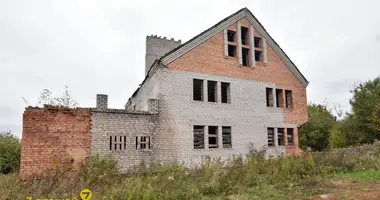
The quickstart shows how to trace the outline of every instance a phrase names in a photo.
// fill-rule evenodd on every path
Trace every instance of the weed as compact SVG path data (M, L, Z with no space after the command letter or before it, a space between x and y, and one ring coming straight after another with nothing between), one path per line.
M289 199L293 197L304 198L323 193L323 189L318 189L320 181L329 176L344 178L354 178L360 180L380 180L380 174L374 170L380 169L376 163L380 163L380 157L366 155L364 152L358 155L341 155L345 153L327 152L314 156L310 154L305 157L283 157L276 159L265 159L261 150L253 152L245 157L236 157L227 165L219 160L208 159L201 167L191 170L187 169L183 166L174 163L165 165L150 164L149 169L144 162L135 173L121 175L117 173L117 163L110 157L103 157L95 156L91 158L90 166L84 166L75 177L66 172L53 171L49 178L31 181L23 184L18 181L18 174L12 174L5 176L0 176L0 193L7 199L23 199L27 196L42 198L67 198L74 197L79 198L79 192L84 188L91 189L94 199L209 199ZM366 168L366 172L354 172L362 168Z

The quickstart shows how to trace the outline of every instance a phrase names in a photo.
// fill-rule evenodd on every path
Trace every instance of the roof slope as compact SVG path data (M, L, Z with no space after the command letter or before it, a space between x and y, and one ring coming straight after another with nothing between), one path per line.
M251 24L262 37L266 38L268 44L279 56L283 61L290 71L291 71L304 87L308 87L307 86L309 82L307 80L299 70L282 49L268 33L262 25L257 19L251 12L248 8L243 8L224 19L213 26L194 37L185 43L172 50L160 58L158 63L160 63L166 66L184 54L191 50L195 48L215 35L222 31L242 18L246 17Z
M231 25L235 23L242 18L246 17L256 30L262 37L266 38L267 42L270 46L279 56L283 61L290 71L291 71L304 87L308 87L307 86L309 82L307 80L295 65L281 48L268 33L262 25L257 19L251 12L248 8L243 8L222 20L208 29L199 34L176 48L170 51L160 58L155 60L149 70L140 86L143 85L148 78L155 73L156 70L161 66L165 66L169 64L184 54L191 50L195 48L215 35L227 28ZM138 92L140 87L132 94L133 98Z

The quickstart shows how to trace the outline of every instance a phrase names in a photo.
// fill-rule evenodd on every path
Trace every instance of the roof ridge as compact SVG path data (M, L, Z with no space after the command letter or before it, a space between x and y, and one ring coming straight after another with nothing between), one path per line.
M269 45L269 41L273 41L275 47L277 47L280 52L274 51L278 54L282 54L285 58L284 63L288 68L306 88L309 82L287 55L284 51L278 44L269 34L264 27L259 21L252 13L247 7L243 7L234 13L225 18L197 35L186 42L173 49L164 55L155 60L150 67L144 79L139 88L133 93L132 97L136 95L140 88L145 82L149 76L154 75L150 73L152 69L155 65L166 65L165 61L168 60L168 55L169 56L178 50L184 47L197 39L213 29L218 27L223 23L235 17L236 18L240 19L237 15L242 12L246 18L252 17L254 21L260 27L255 27L255 29L261 28L264 33L269 37L268 45ZM281 55L277 55L282 59L283 59ZM293 66L295 71L293 71L291 66ZM170 58L174 60L178 58ZM167 61L168 63L173 62L171 61ZM253 25L251 20L250 23ZM289 61L289 64L286 62ZM301 77L296 76L300 75ZM274 50L276 49L272 47Z
M244 10L249 10L247 9L249 8L245 7L238 10L238 11L232 14L220 21L204 31L195 36L186 42L182 44L174 49L173 49L164 55L159 58L159 60L163 59L167 56L171 54L173 52L179 49L185 45L189 43L197 38L210 30L223 22L228 20L229 19L233 16Z
M252 13L247 7L244 7L220 21L214 25L179 46L173 49L164 55L159 58L158 61L165 65L166 65L175 60L182 55L192 49L199 45L200 41L204 39L206 40L215 35L215 32L224 26L228 25L236 20L246 17L259 33L264 37L268 37L268 45L270 45L279 57L283 60L285 64L301 83L306 88L309 82L305 77L300 71L294 63L284 51L278 44L269 34L264 27L259 21Z

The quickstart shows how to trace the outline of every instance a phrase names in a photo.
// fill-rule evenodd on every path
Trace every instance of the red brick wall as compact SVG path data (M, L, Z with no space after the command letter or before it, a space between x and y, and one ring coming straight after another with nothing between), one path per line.
M308 121L306 89L297 79L281 59L267 43L267 54L268 62L266 66L261 62L256 62L256 67L238 67L238 57L229 58L225 58L224 53L224 35L222 31L199 46L193 49L181 57L169 64L168 68L181 70L229 77L241 79L252 80L263 82L270 82L275 84L277 88L291 90L293 97L293 109L287 109L283 104L284 116L284 123L301 125ZM298 146L298 130L295 128L294 135L294 140L295 146ZM249 21L245 18L240 21L242 26L249 27L250 25ZM289 152L296 152L301 151L298 147L290 147L286 150ZM236 23L227 29L236 31ZM255 30L255 36L263 37ZM284 98L285 100L285 92L283 92Z
M23 114L23 129L21 155L20 172L20 179L24 180L43 177L42 176L54 169L78 169L81 163L87 164L90 156L91 142L91 114L90 109L82 108L71 109L67 108L48 107L42 108L36 108L28 107Z
M308 120L307 110L306 89L296 78L281 59L268 44L267 49L268 64L265 67L262 62L257 62L255 68L247 67L238 67L238 60L236 57L232 58L225 58L224 53L224 36L222 31L210 39L199 46L193 49L168 65L168 68L181 70L229 77L250 80L254 80L264 82L270 82L275 84L277 88L292 90L294 104L293 109L284 109L284 123L295 124L301 125ZM250 27L247 19L243 18L241 21L242 26ZM236 30L236 23L227 29ZM254 35L259 36L256 30Z

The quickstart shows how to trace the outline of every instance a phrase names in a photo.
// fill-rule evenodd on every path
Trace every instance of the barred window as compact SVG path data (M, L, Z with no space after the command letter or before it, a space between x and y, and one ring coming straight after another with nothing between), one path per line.
M194 149L204 149L204 126L195 126L193 127L194 141Z
M287 128L287 137L288 145L290 146L294 145L294 138L293 133L294 129L292 128Z
M278 128L278 145L280 146L284 146L284 128Z
M150 136L136 136L136 149L150 149Z
M268 140L268 146L275 146L274 137L274 128L267 128Z
M110 150L125 150L126 148L126 136L110 136Z
M232 147L231 132L231 127L227 126L223 126L222 129L222 136L223 144L223 148L230 148Z
M266 101L267 107L273 107L273 101L274 103L273 96L273 88L266 88Z

